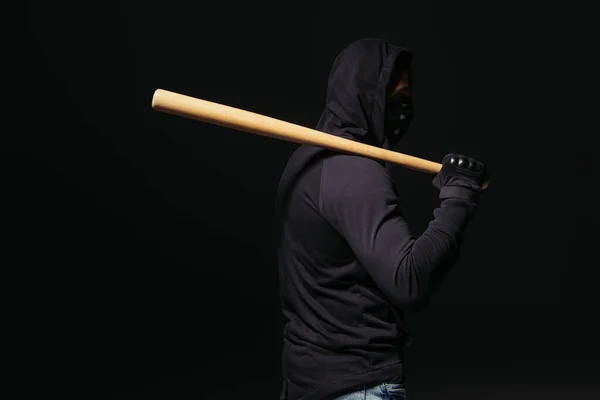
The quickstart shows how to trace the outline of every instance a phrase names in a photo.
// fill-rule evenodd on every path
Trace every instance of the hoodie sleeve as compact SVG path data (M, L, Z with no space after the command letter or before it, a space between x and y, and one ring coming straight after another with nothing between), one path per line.
M320 207L322 215L347 242L362 265L380 288L397 307L415 306L426 300L458 257L463 234L474 212L476 204L468 200L451 198L443 200L433 213L434 217L422 235L415 238L402 215L395 186L386 168L374 160L348 155L336 155L324 161L321 185Z

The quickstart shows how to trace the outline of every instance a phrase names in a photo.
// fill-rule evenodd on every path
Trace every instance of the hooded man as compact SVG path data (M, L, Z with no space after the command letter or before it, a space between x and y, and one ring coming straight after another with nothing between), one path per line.
M398 195L386 164L369 158L339 153L304 144L296 150L288 162L281 178L277 199L280 239L278 256L282 311L286 319L282 359L283 381L281 399L297 400L404 399L403 348L411 339L401 310L425 304L450 267L456 262L464 231L473 214L487 173L482 163L464 156L449 154L442 161L442 169L432 183L440 192L440 203L427 229L418 238L412 235L399 207ZM363 39L350 44L334 61L329 78L325 109L315 129L323 132L391 150L407 130L412 117L411 84L411 52L380 39Z

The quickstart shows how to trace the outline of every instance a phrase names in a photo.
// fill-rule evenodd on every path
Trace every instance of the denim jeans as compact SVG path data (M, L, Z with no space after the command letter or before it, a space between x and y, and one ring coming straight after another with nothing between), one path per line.
M406 400L406 392L404 383L382 383L375 386L368 387L337 397L332 400Z

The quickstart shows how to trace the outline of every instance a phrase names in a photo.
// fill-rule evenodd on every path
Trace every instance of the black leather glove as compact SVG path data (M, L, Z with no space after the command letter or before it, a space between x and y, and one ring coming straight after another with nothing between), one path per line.
M440 199L451 198L461 198L476 201L484 183L489 180L489 174L484 164L472 158L463 155L450 153L445 156L442 161L442 167L439 173L433 178L433 186L440 190Z

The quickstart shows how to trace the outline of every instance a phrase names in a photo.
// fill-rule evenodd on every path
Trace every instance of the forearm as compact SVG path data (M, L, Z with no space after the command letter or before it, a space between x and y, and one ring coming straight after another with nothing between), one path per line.
M462 199L445 199L434 212L434 219L422 235L415 239L398 264L393 278L394 284L394 290L397 294L396 301L400 305L409 305L431 295L439 285L449 270L455 263L458 258L464 233L476 207L474 202Z

